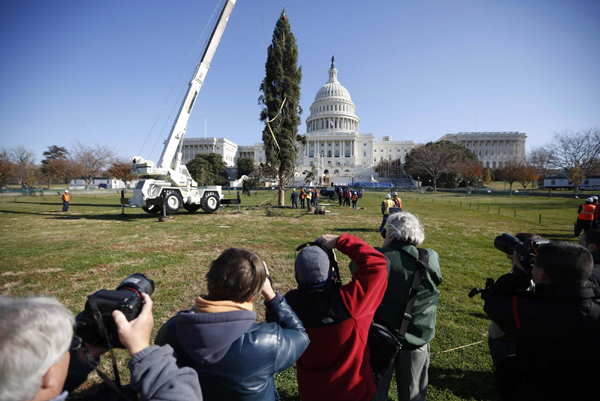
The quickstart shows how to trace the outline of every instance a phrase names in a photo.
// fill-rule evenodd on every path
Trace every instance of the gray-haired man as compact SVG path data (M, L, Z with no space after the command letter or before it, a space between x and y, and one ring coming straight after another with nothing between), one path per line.
M429 343L435 334L436 311L440 292L438 288L442 280L439 255L434 251L427 248L429 259L429 270L423 275L411 314L412 318L409 323L402 346L393 366L379 384L374 400L386 400L394 369L396 373L398 399L406 401L411 400L425 400L428 381L428 371L430 351ZM387 222L386 237L382 248L375 248L389 259L391 268L387 289L382 302L373 319L396 333L400 328L419 258L417 246L421 245L425 238L424 230L417 217L409 212L402 212L389 215Z

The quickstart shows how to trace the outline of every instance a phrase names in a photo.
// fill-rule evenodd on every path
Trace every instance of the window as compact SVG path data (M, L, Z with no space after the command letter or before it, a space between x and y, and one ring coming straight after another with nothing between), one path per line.
M363 157L366 157L366 151L363 152Z

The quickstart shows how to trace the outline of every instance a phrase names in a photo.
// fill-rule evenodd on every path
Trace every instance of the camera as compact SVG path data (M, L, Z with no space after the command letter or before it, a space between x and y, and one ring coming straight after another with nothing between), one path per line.
M468 294L469 298L473 298L475 295L480 294L482 295L482 299L485 299L485 295L490 288L494 285L494 279L492 278L487 278L485 283L485 287L483 288L474 287Z
M154 291L154 282L141 273L135 273L126 278L114 291L102 289L89 296L83 312L79 313L76 318L76 335L91 345L102 347L125 348L118 339L117 327L112 316L112 311L119 310L124 314L128 321L135 319L139 314L143 305L142 292L151 295Z
M551 241L546 239L538 238L533 239L529 238L522 242L517 238L509 234L505 233L500 236L497 236L494 241L494 246L499 250L511 256L516 252L520 263L527 271L531 271L535 262L535 259L538 254L537 250L541 244L542 245L550 243Z

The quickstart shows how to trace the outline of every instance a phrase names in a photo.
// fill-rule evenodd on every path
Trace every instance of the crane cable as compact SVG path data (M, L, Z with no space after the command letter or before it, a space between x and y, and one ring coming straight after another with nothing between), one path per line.
M213 19L223 0L219 0L216 6L206 24L191 53L189 55L186 61L183 65L177 78L166 100L163 104L160 111L149 132L138 154L140 155L144 147L159 119L166 105L170 99L187 65L193 54L194 54L210 23ZM163 132L174 111L176 104L175 104L172 109L170 114L162 128L161 133ZM149 153L149 157L151 155L157 143L161 136L159 135L152 148ZM181 96L185 89L185 88L180 91L179 98ZM208 41L208 38L205 40Z

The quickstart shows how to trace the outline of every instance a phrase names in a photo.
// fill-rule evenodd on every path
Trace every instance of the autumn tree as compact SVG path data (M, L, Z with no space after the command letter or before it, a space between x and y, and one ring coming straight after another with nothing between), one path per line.
M531 189L533 190L535 184L540 177L538 174L538 170L536 167L526 164L523 167L523 171L519 181L522 185L525 190L527 187L527 185L531 184Z
M469 183L473 183L482 176L483 170L482 164L479 160L475 159L468 158L459 162L457 170L462 176L466 180L466 184L467 192L469 189Z
M11 177L13 170L15 166L11 159L8 151L4 149L0 149L0 187L4 186L8 183L9 177Z
M114 151L108 147L96 144L97 145L88 145L77 141L73 146L72 156L73 167L77 168L80 175L85 181L86 185L86 190L88 190L93 179L109 166L114 156Z
M498 169L497 175L499 179L508 182L510 187L510 193L512 196L512 187L514 182L521 181L524 176L525 165L521 162L516 160L510 160L505 163L503 167Z
M299 150L298 144L305 141L304 137L298 134L298 127L301 122L300 117L302 110L299 104L302 73L301 68L297 66L298 58L298 51L295 37L291 31L290 23L283 10L276 24L271 44L268 48L265 69L266 75L261 84L259 102L263 107L260 116L260 120L265 123L262 135L267 161L277 172L277 177L279 185L278 205L283 206L285 201L285 190L287 181L293 179Z
M585 178L593 172L600 168L600 129L594 128L592 129L585 129L578 132L566 131L554 135L554 141L547 147L547 151L551 152L553 156L551 163L554 166L563 170L566 174L568 179L574 186L576 195L578 193L579 187Z
M114 160L108 169L108 174L118 180L121 180L126 187L128 181L129 183L133 178L131 174L131 161L123 159L118 160Z

